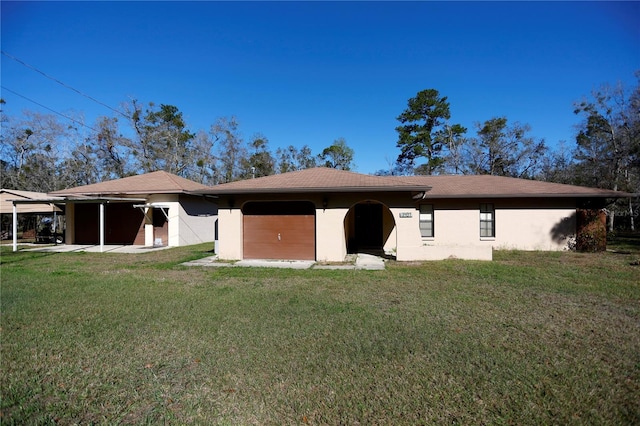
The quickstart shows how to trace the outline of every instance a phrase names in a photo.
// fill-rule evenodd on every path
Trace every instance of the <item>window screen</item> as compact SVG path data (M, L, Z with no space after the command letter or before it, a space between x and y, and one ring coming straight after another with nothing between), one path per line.
M486 204L480 204L480 237L495 237L495 210L493 204Z
M421 236L424 237L434 237L434 220L433 205L428 204L420 205L420 215L419 219Z

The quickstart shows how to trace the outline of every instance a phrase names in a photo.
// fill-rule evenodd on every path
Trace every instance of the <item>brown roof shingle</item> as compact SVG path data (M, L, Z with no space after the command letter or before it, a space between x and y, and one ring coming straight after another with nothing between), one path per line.
M485 175L398 176L374 176L322 167L320 167L223 184L195 192L222 195L264 193L342 192L419 192L426 191L426 198L480 198L567 197L588 197L605 198L628 197L630 194L608 190L522 179Z
M90 196L103 195L134 195L170 193L186 193L206 189L210 187L181 177L164 171L154 172L113 180L56 191L51 193L53 195L86 195Z
M609 190L548 182L490 175L439 175L437 176L409 176L401 178L406 181L431 186L432 190L427 193L426 198L474 198L479 197L508 198L531 197L584 197L607 198L627 197L633 195Z
M205 191L197 191L213 194L269 193L320 192L330 191L335 192L361 192L400 191L425 191L425 186L421 182L406 182L385 177L368 175L324 167L319 167L233 182L214 186Z

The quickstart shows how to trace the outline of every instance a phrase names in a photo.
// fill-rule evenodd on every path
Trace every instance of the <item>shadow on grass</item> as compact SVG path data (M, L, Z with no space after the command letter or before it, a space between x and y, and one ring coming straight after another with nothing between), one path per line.
M36 259L48 257L52 255L59 254L54 252L26 252L18 250L19 251L15 252L11 249L2 248L0 252L0 265L10 264L15 263Z
M640 254L640 232L621 232L619 231L610 233L607 237L607 245L609 250L615 253L622 254Z

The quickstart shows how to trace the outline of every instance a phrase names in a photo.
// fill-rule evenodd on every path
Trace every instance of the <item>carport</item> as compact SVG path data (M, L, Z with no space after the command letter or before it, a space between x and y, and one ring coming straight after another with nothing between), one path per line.
M18 205L25 204L37 204L66 205L70 203L78 205L98 205L96 217L89 217L89 219L98 224L99 244L100 252L104 252L105 244L105 213L106 205L110 204L121 203L144 202L145 199L126 198L116 197L49 197L35 200L21 199L8 200L13 203L13 252L17 251L17 223Z

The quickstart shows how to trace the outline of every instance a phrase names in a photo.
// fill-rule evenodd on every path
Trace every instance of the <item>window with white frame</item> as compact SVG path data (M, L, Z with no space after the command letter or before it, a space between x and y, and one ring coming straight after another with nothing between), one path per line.
M495 209L493 204L485 203L480 204L480 238L491 238L495 237Z
M420 204L420 210L419 219L421 236L424 238L430 238L434 237L434 218L433 205L429 204Z

